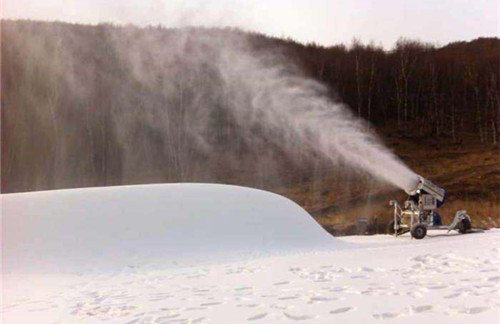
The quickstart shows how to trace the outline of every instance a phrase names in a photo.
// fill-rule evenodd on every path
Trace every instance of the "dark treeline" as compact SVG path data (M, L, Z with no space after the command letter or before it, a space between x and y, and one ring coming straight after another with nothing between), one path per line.
M274 174L311 173L311 167L298 166L305 155L299 154L293 159L280 155L280 148L260 138L256 129L241 131L224 108L240 97L236 85L223 85L217 70L211 66L221 58L213 47L199 48L185 34L196 33L198 38L229 39L246 39L255 53L269 50L293 62L307 75L326 84L331 97L346 103L354 113L375 125L393 128L408 136L446 136L459 145L464 134L473 134L479 144L497 144L500 123L499 78L500 40L483 38L468 42L457 42L439 48L417 41L401 39L391 51L354 41L350 46L324 47L312 44L307 45L232 29L196 29L180 30L157 27L138 28L132 26L118 27L110 25L89 26L60 23L3 20L1 29L2 127L2 192L7 192L135 183L185 181L208 181L247 184L263 187L273 182ZM183 43L182 51L177 46L181 39Z
M500 87L499 83L500 43L499 38L480 38L470 42L455 42L442 47L438 47L418 41L401 38L389 52L373 45L365 45L356 40L348 47L343 45L326 48L313 44L302 46L290 42L291 51L309 75L325 83L347 103L357 115L377 125L391 125L404 132L415 132L419 135L450 136L455 143L459 143L464 132L476 134L479 143L497 144L500 118Z

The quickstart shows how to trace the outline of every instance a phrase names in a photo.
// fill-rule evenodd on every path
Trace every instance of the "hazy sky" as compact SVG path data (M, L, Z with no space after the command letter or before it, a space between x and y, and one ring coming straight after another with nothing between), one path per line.
M442 45L454 40L468 40L482 36L499 36L500 0L292 0L194 0L189 1L171 0L1 0L3 7L2 15L6 18L25 18L89 23L108 22L144 24L161 24L167 26L206 25L207 26L235 26L276 36L290 37L302 42L315 42L325 45L351 42L353 38L358 38L365 42L372 41L376 44L381 44L389 49L400 36L418 39Z

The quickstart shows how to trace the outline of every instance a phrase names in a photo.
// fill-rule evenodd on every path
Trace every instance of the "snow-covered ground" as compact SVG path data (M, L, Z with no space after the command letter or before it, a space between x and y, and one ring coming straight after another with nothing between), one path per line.
M3 303L1 313L3 323L282 323L290 322L327 323L369 323L374 322L411 323L497 323L500 319L500 230L491 230L484 233L461 235L455 233L431 232L423 241L412 240L407 236L397 238L383 235L334 238L325 233L305 211L288 199L261 191L230 186L193 185L162 185L70 190L2 196Z

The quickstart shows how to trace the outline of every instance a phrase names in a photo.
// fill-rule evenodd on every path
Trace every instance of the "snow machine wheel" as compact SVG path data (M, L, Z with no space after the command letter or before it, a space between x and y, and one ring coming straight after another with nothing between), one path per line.
M413 238L418 239L422 239L426 236L427 230L426 226L421 224L417 224L419 225L415 225L411 230L411 234Z
M458 227L458 229L459 233L464 234L466 234L471 228L471 223L469 219L463 219L459 222Z

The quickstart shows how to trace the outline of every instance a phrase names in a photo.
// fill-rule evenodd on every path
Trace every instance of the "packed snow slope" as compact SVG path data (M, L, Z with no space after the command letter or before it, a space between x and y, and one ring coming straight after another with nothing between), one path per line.
M3 276L3 304L0 310L0 322L7 324L101 323L126 324L182 324L285 323L337 324L382 323L407 324L438 323L443 324L500 323L500 260L499 255L500 231L492 230L482 234L432 233L422 240L412 240L407 236L396 238L385 235L370 237L345 237L337 239L358 243L360 248L293 254L216 264L151 270L135 267L116 273L52 274L8 274Z
M94 270L114 270L129 266L156 264L162 267L202 260L209 262L234 258L239 259L287 252L308 251L312 249L330 249L335 247L335 239L322 229L307 212L290 200L278 195L255 189L227 185L205 184L161 184L98 188L75 189L2 195L3 237L3 273L34 272L68 272Z
M0 322L7 324L102 323L124 324L257 323L376 323L380 322L413 324L428 323L498 323L500 306L500 230L465 235L431 231L423 240L412 240L408 234L397 238L387 235L334 238L325 233L306 212L286 198L258 190L231 186L191 184L171 184L71 190L6 195L2 196L2 244L3 262Z

